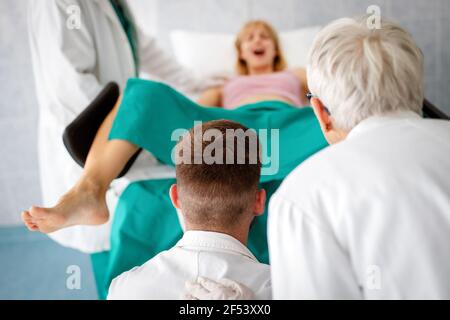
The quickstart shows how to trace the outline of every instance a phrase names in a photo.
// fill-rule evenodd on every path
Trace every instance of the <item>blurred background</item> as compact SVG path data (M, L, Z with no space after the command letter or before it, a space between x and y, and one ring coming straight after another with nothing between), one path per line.
M20 222L20 212L31 205L40 203L40 193L37 157L37 118L38 112L27 32L27 7L30 0L0 0L0 133L3 158L0 164L0 299L97 299L96 291L88 255L59 246L44 235L27 232ZM129 4L139 25L148 33L156 37L163 48L171 52L170 32L176 29L189 31L235 33L246 20L257 18L268 20L279 32L311 26L323 25L337 18L365 14L369 5L378 5L381 10L381 16L398 22L412 33L425 55L425 82L427 99L446 113L450 115L450 102L446 95L450 87L450 1L446 0L128 0ZM66 286L67 268L72 265L78 265L82 272L81 290L68 290Z

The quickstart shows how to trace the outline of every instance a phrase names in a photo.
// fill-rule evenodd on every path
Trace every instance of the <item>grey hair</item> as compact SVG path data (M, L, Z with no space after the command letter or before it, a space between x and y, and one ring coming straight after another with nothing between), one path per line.
M317 96L330 111L332 120L338 128L349 131L361 121L373 115L380 115L396 111L409 110L420 114L424 97L423 88L423 55L410 34L397 24L390 22L382 21L380 29L368 29L367 16L358 18L345 18L336 20L321 30L315 39L309 55L309 61L307 71L308 85L312 93Z

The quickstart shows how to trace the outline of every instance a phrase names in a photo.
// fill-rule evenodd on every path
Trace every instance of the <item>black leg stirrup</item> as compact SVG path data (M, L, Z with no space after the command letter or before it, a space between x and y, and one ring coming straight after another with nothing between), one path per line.
M63 134L63 141L65 146L69 153L76 163L82 167L84 167L89 151L97 132L104 120L113 108L118 100L120 93L118 85L114 82L110 82L105 87L97 96L66 128ZM129 160L117 178L119 178L126 174L136 159L142 149L139 149Z

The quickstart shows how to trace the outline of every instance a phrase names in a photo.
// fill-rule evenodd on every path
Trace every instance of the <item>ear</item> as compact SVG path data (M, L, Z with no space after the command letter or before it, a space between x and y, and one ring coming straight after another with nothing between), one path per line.
M176 209L180 209L179 202L179 200L177 186L178 185L174 184L170 187L169 194L169 195L173 205Z
M253 209L253 212L255 216L259 216L263 214L265 210L266 195L266 191L263 189L259 190L258 190L255 201Z
M333 126L329 115L324 106L320 100L314 96L311 100L311 104L313 108L314 112L324 134L326 135L329 131L333 130Z

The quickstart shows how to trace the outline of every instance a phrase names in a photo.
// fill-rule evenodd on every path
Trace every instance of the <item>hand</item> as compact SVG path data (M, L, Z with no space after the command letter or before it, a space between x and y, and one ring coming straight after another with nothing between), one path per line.
M223 278L215 281L208 278L198 277L197 281L187 281L185 284L186 292L182 295L182 299L187 300L254 300L255 298L253 291L244 285L235 281Z

